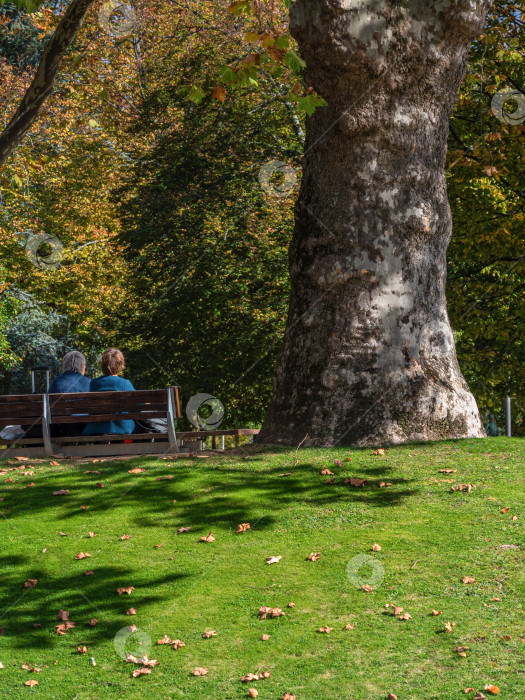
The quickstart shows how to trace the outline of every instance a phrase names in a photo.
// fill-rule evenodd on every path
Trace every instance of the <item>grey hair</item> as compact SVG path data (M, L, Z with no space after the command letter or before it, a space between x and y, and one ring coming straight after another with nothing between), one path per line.
M71 351L66 354L63 360L63 372L70 371L80 373L85 369L86 365L86 358L81 352L77 351Z

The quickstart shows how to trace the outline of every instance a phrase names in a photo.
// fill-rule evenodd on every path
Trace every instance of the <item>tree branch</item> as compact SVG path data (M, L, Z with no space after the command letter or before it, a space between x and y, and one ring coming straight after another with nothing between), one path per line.
M81 26L87 11L95 0L73 0L67 9L45 49L34 78L26 92L16 112L5 129L0 135L0 168L5 163L12 152L32 125L39 113L45 101L52 91L60 63L66 52L73 42Z

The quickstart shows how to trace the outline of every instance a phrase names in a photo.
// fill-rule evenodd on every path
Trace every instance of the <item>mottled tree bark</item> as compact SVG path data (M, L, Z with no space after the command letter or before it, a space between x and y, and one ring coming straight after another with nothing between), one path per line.
M57 72L61 61L67 50L74 40L89 8L95 0L74 0L70 4L46 47L32 83L27 90L16 112L5 129L0 135L0 167L5 163L9 156L29 129L38 115L45 101L52 91Z
M481 437L484 433L476 403L459 369L446 308L446 254L452 227L444 172L449 120L466 67L467 53L472 40L482 29L490 0L406 0L396 3L385 0L296 0L291 7L291 30L307 63L306 79L329 104L308 119L302 186L296 209L296 227L290 251L291 299L283 352L275 374L273 398L258 441L268 443L298 443L308 432L310 444L384 444L446 438Z

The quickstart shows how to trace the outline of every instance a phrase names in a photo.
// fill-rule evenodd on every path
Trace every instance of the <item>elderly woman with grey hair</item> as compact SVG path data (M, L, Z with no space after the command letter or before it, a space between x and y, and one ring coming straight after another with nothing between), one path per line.
M85 377L86 363L86 358L80 351L71 351L66 354L63 360L63 373L56 377L51 384L49 388L49 394L55 394L90 392L90 379Z

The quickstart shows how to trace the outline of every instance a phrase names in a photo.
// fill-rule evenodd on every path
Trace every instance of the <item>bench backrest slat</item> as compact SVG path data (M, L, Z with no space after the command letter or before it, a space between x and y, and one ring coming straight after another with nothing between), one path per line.
M52 424L60 424L86 422L102 422L114 420L137 420L151 418L165 418L168 410L168 390L117 392L99 392L49 396ZM77 414L86 414L81 416Z
M9 396L0 396L0 426L13 425L19 424L26 425L40 424L42 419L43 411L43 396L40 394L31 395Z

